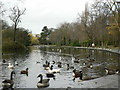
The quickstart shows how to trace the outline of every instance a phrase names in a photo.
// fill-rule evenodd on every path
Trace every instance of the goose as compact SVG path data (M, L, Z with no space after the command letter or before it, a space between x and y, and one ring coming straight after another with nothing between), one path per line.
M7 60L3 59L3 63L6 63L6 61Z
M48 87L49 85L49 80L51 79L43 79L43 75L41 74L40 73L37 77L37 78L40 77L40 81L37 83L37 87L40 88Z
M40 61L36 61L36 64L40 63Z
M60 69L53 69L53 65L52 64L49 70L48 68L48 73L60 73Z
M74 60L74 63L79 63L79 58L78 60Z
M120 73L120 70L118 69L116 69L116 74Z
M52 64L55 64L55 61L52 61Z
M54 73L46 73L46 77L49 78L53 78L55 81L55 77Z
M91 64L86 66L91 69L93 68L93 65Z
M74 66L69 66L71 65L67 64L67 70L72 69L74 69Z
M3 88L12 88L14 84L13 78L13 74L15 74L14 70L13 72L12 70L10 77L10 79L4 79L6 80L2 81L2 84Z
M111 75L116 73L116 71L112 69L105 68L106 75Z
M58 63L58 67L61 68L62 66L61 62L59 65Z
M14 65L12 63L8 63L8 68L13 69L14 69Z
M43 67L49 67L50 64L46 59L46 63L44 65L43 63Z
M87 77L83 77L82 80L83 81L94 79L98 78L100 77L95 77L85 76Z
M18 65L18 63L19 62L15 61L15 65Z
M82 81L83 75L82 71L77 71L75 68L73 71L73 77L74 77L73 81L74 81L76 80L74 79L79 77L80 81L81 79Z
M23 74L26 74L28 77L28 68L25 69L27 70L23 70L19 73Z

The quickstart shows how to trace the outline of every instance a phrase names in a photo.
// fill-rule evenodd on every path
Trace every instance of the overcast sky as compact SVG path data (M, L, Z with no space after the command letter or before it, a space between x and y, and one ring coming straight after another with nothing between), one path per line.
M55 28L61 24L61 23L68 22L74 22L78 16L78 13L81 13L85 8L85 4L86 2L90 3L92 3L90 2L94 0L22 0L22 2L12 2L17 0L0 0L1 1L5 3L5 5L11 6L11 7L15 5L18 5L23 8L25 7L26 9L25 15L23 16L22 17L22 23L18 26L23 27L30 30L33 34L37 34L37 33L39 34L44 26L48 26L48 28Z

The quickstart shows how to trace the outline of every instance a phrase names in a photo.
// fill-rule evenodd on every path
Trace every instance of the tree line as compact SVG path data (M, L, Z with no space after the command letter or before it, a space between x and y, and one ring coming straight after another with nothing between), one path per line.
M62 23L60 26L55 29L48 29L47 26L43 27L41 34L40 33L41 37L39 40L41 44L46 44L59 45L63 45L80 46L87 46L87 47L92 45L92 43L95 43L96 46L104 46L106 47L111 45L116 47L120 45L120 9L120 2L119 2L115 0L95 0L93 4L90 6L86 3L85 7L85 11L80 14L78 14L78 18L77 18L76 22L69 23L69 22Z

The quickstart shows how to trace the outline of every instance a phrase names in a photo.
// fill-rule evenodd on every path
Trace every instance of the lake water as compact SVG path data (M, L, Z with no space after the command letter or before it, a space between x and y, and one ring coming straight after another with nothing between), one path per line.
M50 47L42 46L40 47L36 46L31 48L30 52L22 53L23 54L18 53L12 54L4 54L3 57L6 61L6 64L2 64L2 61L0 61L0 88L2 88L1 85L1 83L4 79L9 78L10 78L10 74L13 69L9 69L7 65L9 63L10 63L14 64L15 69L14 67L15 74L14 79L15 84L14 85L15 88L37 88L37 83L39 80L40 79L36 77L40 74L43 74L43 78L47 78L46 75L47 70L44 70L43 64L44 64L46 60L50 62L54 61L57 63L55 63L53 68L59 68L57 62L60 62L62 63L62 67L60 71L60 73L56 73L55 76L55 81L52 77L50 80L50 84L48 88L65 88L69 87L76 88L80 88L80 85L79 78L76 79L74 83L72 73L73 69L69 68L69 71L67 68L67 64L74 67L74 69L81 70L83 71L83 77L90 77L97 78L106 76L105 70L104 68L106 67L114 69L118 69L118 60L120 57L120 55L115 53L99 50L82 49L78 48L68 47ZM28 72L28 76L26 75L20 74L21 69L22 70L26 70L24 69L29 68ZM93 65L93 68L90 68L86 65L84 65L84 62L88 63L88 62ZM79 60L79 63L75 63L74 60ZM96 61L91 61L88 59L93 59ZM15 64L16 63L17 61L18 65Z

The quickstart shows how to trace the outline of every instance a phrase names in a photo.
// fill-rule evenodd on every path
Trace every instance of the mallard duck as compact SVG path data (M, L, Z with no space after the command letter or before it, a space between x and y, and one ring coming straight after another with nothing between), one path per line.
M8 68L13 69L14 69L14 65L12 63L8 63Z
M37 87L40 88L48 87L49 85L49 80L51 79L43 79L42 73L41 75L40 73L37 77L37 78L40 77L40 81L37 83Z
M81 81L83 76L83 75L82 71L77 71L75 68L73 71L73 77L74 77L73 81L75 81L75 78L78 78L78 76Z
M23 74L26 74L28 77L28 68L25 69L27 70L23 70L19 73Z
M6 80L2 81L2 84L3 88L12 88L14 84L13 78L13 74L15 74L14 70L13 72L12 70L10 77L10 79L4 79Z

